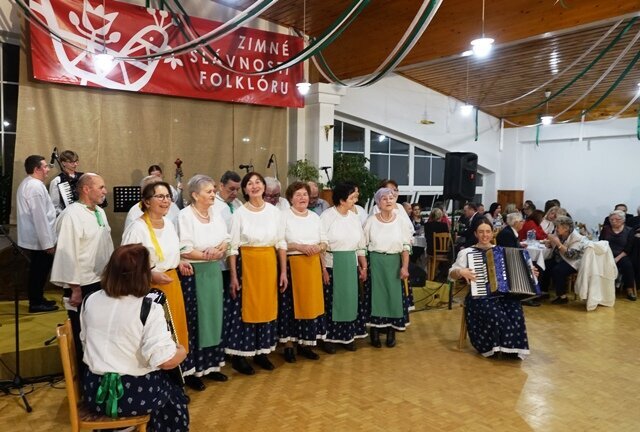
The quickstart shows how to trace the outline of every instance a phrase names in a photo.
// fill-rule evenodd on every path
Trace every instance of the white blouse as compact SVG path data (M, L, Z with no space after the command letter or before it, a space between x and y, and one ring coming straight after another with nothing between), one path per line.
M393 254L411 250L411 244L412 234L408 229L407 225L402 221L400 217L396 214L394 219L390 222L386 223L380 222L375 215L368 218L364 228L365 239L368 246L369 251L384 253L389 253Z
M146 247L150 254L151 266L154 271L161 272L178 267L180 260L180 244L178 235L174 226L166 217L163 217L165 226L161 229L154 229L155 235L163 253L164 259L160 261L153 244L151 238L148 228L144 220L139 218L130 224L123 234L122 245L139 243Z
M178 221L179 227L180 249L180 254L186 254L196 250L202 251L207 248L219 246L221 243L229 241L230 237L228 233L226 224L219 213L215 212L212 206L208 208L209 222L205 224L199 220L192 207L188 206L180 211ZM202 262L202 260L188 260L191 262Z
M356 255L365 256L366 243L361 223L358 215L350 211L344 216L339 213L334 206L324 211L320 218L322 225L327 235L328 245L328 251L356 251ZM329 253L325 253L325 261L326 267L332 268L333 264L333 256Z
M281 212L285 240L287 243L295 243L307 245L316 245L320 243L327 243L327 236L321 223L320 217L314 212L309 210L306 216L301 216L294 213L292 209L288 209ZM288 255L296 255L301 254L299 251L288 251Z
M83 359L93 373L101 375L108 372L114 372L134 376L141 376L158 369L158 366L169 360L176 354L177 348L168 330L163 308L158 304L152 303L146 323L143 325L140 319L140 313L143 297L125 296L117 298L110 297L102 290L89 296L81 313L81 331L80 336L84 349Z
M248 210L244 205L236 210L233 215L231 223L229 255L238 255L240 246L273 246L279 249L286 249L286 243L284 240L284 233L281 221L281 213L276 207L266 202L264 208L256 212Z

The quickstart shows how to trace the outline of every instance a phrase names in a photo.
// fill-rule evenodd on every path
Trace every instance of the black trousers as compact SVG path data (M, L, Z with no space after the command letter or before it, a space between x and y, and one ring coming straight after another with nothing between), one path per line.
M625 256L616 263L619 272L622 276L623 286L625 288L633 288L635 284L635 281L633 263L629 256Z
M553 259L545 260L545 265L546 269L541 282L542 291L548 291L549 284L552 280L557 297L558 296L566 295L566 282L568 277L572 274L578 272L572 267L566 261L562 260L558 262Z
M28 282L27 286L28 290L28 297L30 306L42 304L44 300L44 287L48 280L53 262L53 254L50 254L43 250L33 250L25 249L29 256L30 260L30 264L28 274Z

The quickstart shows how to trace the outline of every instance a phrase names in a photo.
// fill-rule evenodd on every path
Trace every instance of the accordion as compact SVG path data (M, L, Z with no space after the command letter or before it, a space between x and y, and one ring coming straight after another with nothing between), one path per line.
M490 249L482 250L473 248L467 255L469 268L475 271L476 281L471 283L471 296L476 297L489 296L496 293L511 294L528 297L540 295L540 289L537 279L532 271L532 261L526 249L503 247L496 246Z

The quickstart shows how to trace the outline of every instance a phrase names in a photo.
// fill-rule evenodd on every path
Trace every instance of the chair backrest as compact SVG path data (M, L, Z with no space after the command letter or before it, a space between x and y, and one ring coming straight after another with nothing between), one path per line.
M57 328L57 337L66 385L67 394L69 405L71 428L72 431L79 430L79 423L78 404L80 401L80 382L79 371L76 362L76 355L75 344L70 320L67 319L65 323Z
M434 256L440 253L448 253L449 251L451 240L450 234L448 232L444 233L433 233Z

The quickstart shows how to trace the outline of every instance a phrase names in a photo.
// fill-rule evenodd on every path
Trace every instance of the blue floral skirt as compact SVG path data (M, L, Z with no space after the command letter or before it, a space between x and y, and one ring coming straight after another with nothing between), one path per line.
M333 273L332 268L327 268L330 277L330 281L329 285L324 285L324 294L325 310L327 333L325 341L333 343L347 344L353 342L358 338L363 338L367 337L366 324L366 308L362 294L359 296L358 309L358 314L356 320L349 322L336 322L331 319L333 304Z
M198 342L198 321L197 300L195 280L195 275L191 276L181 276L180 278L184 299L186 312L189 341L189 352L181 367L184 376L193 375L200 377L212 372L218 372L225 364L224 339L221 344L212 347L200 348Z
M499 352L511 353L516 354L523 359L529 354L528 340L523 310L519 298L502 295L496 295L477 299L467 295L465 300L467 329L472 346L481 354L487 357Z
M246 323L242 321L242 289L238 290L236 298L232 299L230 293L230 276L229 271L223 271L224 295L224 314L223 333L222 337L225 342L225 354L249 357L262 354L268 354L274 351L278 342L277 320L265 323ZM237 272L240 285L242 287L242 281L241 260L238 255L237 264Z
M125 394L118 400L118 416L122 417L143 415L150 414L150 420L147 430L151 432L185 432L189 430L189 414L187 404L187 399L182 388L176 384L163 371L157 371L141 376L121 375L121 380ZM96 404L95 396L102 377L87 370L83 378L83 388L84 398L90 410L98 414L105 415L105 409L104 404Z
M287 274L289 282L288 288L283 293L279 293L278 304L278 334L280 343L285 343L290 341L297 342L302 345L316 346L318 339L323 340L327 335L325 314L313 319L295 319L294 312L294 303L290 268L288 267Z

